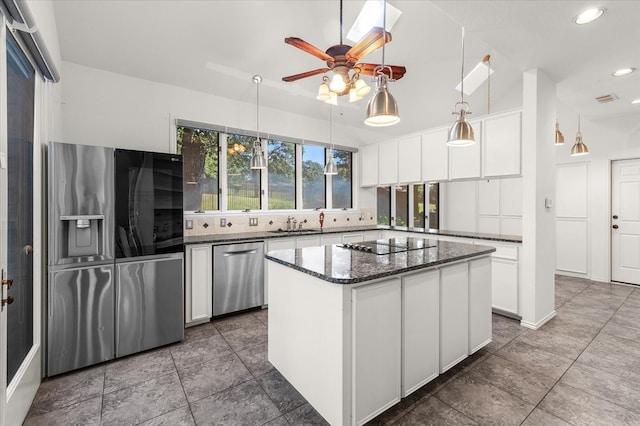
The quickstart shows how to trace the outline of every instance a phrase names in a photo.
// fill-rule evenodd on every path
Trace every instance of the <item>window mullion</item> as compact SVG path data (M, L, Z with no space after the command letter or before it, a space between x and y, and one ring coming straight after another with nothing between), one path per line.
M227 185L228 181L227 174L227 133L219 133L219 182L218 197L219 207L220 211L227 212Z
M333 176L331 175L325 175L325 205L327 209L333 209L333 180L332 182ZM333 153L332 153L331 149L325 149L325 166L328 160Z
M302 151L302 144L296 144L295 149L295 209L301 209L302 207Z

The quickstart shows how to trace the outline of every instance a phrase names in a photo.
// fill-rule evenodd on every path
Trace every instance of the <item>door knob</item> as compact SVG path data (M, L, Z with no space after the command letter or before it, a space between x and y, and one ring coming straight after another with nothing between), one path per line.
M620 227L616 224L615 224L611 227L614 229L618 229Z
M9 289L10 289L13 283L13 280L11 279L2 279L2 285L6 285L8 290Z
M14 298L12 296L8 296L6 299L2 299L2 306L12 304L14 302Z
M618 215L613 215L613 219L618 219Z
M25 253L25 254L29 255L33 253L33 246L31 245L26 245L23 249Z

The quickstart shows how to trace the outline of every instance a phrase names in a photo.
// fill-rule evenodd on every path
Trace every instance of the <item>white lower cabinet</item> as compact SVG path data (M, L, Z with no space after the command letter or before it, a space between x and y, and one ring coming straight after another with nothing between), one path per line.
M334 234L326 234L321 236L321 244L324 245L332 245L341 244L342 242L342 234L336 233Z
M380 239L382 235L382 231L377 230L374 230L370 231L365 231L364 234L364 241L371 241L375 240Z
M321 242L321 237L318 235L312 235L308 236L298 237L296 239L296 248L312 247L321 245L320 240Z
M203 244L201 245L188 245L186 249L185 274L185 326L193 325L204 322L209 321L212 315L212 244Z
M468 356L469 316L469 281L468 263L464 262L440 269L440 373L443 373Z
M496 247L496 251L492 256L492 306L497 312L519 316L519 250L517 245L501 244L488 241L487 245L491 245Z
M405 397L439 375L439 314L439 270L432 270L402 277L402 388L402 397Z
M491 290L492 262L490 258L484 258L475 260L469 262L469 335L468 355L471 355L492 341L492 316L491 312L492 304Z
M401 278L392 278L381 282L352 289L352 343L353 363L352 404L353 410L352 415L357 425L361 425L396 403L400 400L401 340Z
M365 241L364 234L362 233L355 232L353 233L347 233L343 234L342 239L343 243L357 242L361 242Z
M296 248L296 240L292 238L278 238L276 239L271 239L267 241L267 252L275 250L290 249Z

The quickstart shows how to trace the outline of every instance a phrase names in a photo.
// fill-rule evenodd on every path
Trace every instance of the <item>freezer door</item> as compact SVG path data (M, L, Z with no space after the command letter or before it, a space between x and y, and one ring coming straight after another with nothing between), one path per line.
M48 304L47 375L51 376L112 359L114 352L114 302L113 265L98 266L100 267L68 269L49 273Z
M116 263L116 358L182 340L184 332L183 297L183 254L176 254L169 258L148 259L132 262Z

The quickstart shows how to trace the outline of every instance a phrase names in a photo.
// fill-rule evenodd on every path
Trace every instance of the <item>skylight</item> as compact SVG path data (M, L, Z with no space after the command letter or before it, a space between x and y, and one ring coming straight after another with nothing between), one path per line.
M348 39L355 43L359 41L372 27L383 27L383 16L384 4L383 0L367 0L347 35ZM386 31L390 32L393 26L402 13L401 11L388 3L387 4Z
M480 61L464 78L464 95L470 95L488 78L489 74L493 74L494 70L489 67L487 63ZM461 85L459 82L455 89L455 90L460 91L461 89Z

